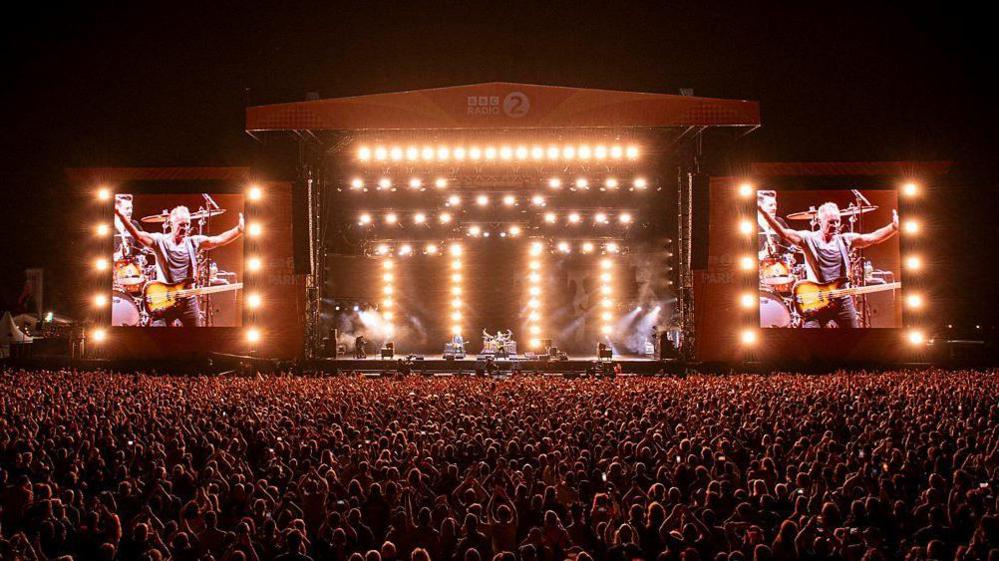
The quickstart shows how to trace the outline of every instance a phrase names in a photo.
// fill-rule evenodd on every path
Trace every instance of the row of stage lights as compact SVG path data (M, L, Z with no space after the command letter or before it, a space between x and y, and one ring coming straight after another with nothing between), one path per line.
M263 306L263 298L259 291L248 291L244 298L244 306L249 310L257 310ZM251 221L246 224L245 233L247 237L255 240L261 238L263 234L263 225L257 221ZM259 273L263 268L264 264L261 257L254 255L245 259L245 267L248 273ZM262 337L262 331L251 323L244 331L246 342L252 345L258 343ZM107 309L111 301L107 293L102 291L94 295L92 299L92 305L97 309L103 311ZM94 343L103 343L108 337L107 328L98 326L90 330L88 336ZM263 188L252 184L246 191L246 197L249 202L256 203L262 200L264 196ZM94 227L94 235L100 238L109 238L112 232L111 222L98 222ZM112 263L105 257L95 257L93 261L93 268L98 273L109 273ZM95 196L98 202L105 203L112 201L114 194L110 187L99 187L96 191Z
M405 223L397 212L391 211L384 214L380 222L388 226L400 226ZM414 226L424 226L430 224L431 220L424 211L415 211L410 214L410 220ZM609 225L612 221L612 216L605 212L597 212L592 214L592 222L597 225ZM564 215L565 223L572 225L578 225L583 223L584 215L578 212L571 212ZM365 212L358 216L357 225L362 226L372 226L377 222L371 213ZM444 211L437 214L436 223L443 225L450 225L455 219L452 213ZM629 212L622 212L616 215L616 221L621 225L627 226L634 222L634 216ZM559 214L550 210L541 216L545 224L556 224L559 220ZM520 233L518 226L510 226L510 235L516 235ZM478 226L470 226L469 229L478 228Z
M903 300L908 310L918 312L925 308L926 302L923 294L910 292L906 294ZM758 257L755 253L741 256L738 260L738 268L746 273L758 273ZM904 269L913 274L919 273L925 267L920 255L912 254L904 257L902 261ZM918 235L921 231L921 226L918 220L906 218L904 221L900 219L899 232L909 236ZM738 222L738 229L741 234L748 237L755 236L757 221L748 217L741 217ZM920 346L926 343L925 332L916 326L906 331L905 336L908 342L915 346ZM746 292L739 295L738 304L743 308L749 310L757 308L759 304L757 293ZM744 345L751 346L758 342L760 336L758 328L746 328L740 334L739 338ZM904 198L915 199L920 193L920 186L914 182L906 182L899 189ZM741 198L748 199L755 196L756 188L750 183L746 182L739 185L738 193Z
M615 191L622 188L626 188L630 190L645 191L648 187L650 182L643 176L637 176L628 181L623 181L617 177L609 176L600 181L593 181L589 178L583 177L567 180L560 177L550 177L542 182L551 190L557 190L567 187L571 190L588 190L592 187L597 187L602 191ZM397 185L389 176L384 176L371 183L377 191L394 191ZM419 177L411 177L406 184L410 190L417 191L425 191L429 184ZM360 192L367 191L369 182L361 177L354 177L349 184L351 191ZM450 182L446 177L436 177L432 183L434 188L441 190L449 188Z
M538 241L534 241L529 246L528 273L528 299L527 303L528 311L527 316L528 346L532 351L540 350L542 333L541 320L543 313L542 305L543 297L541 284L542 266L541 256L545 248L545 243Z
M412 243L389 243L384 242L374 245L372 255L379 257L393 256L404 257L410 257L420 254L430 256L435 256L449 253L453 256L460 256L463 251L463 246L456 243L426 243L419 251ZM574 251L583 254L592 254L615 255L622 253L621 245L615 241L594 242L590 241L585 241L574 244L567 241L560 241L550 245L546 243L534 241L531 246L531 252L537 251L537 255L544 253L572 254Z
M467 146L461 145L423 145L393 146L379 145L372 146L362 145L357 150L356 155L359 162L419 162L428 163L479 162L576 161L634 161L640 158L641 152L638 146L633 144L626 145L616 144L568 144L560 146L553 144L545 145L535 144Z

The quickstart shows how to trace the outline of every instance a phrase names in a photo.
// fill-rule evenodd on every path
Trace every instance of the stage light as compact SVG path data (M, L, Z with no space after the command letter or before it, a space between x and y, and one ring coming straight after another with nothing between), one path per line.
M608 325L605 325L601 326L601 333L604 335L610 335L612 332L612 326Z
M389 324L384 327L384 332L385 336L390 338L394 336L395 334L395 328L393 325Z
M362 189L364 185L364 181L360 178L354 178L351 182L351 188L355 190L357 190Z
M95 235L101 237L107 237L110 233L110 227L105 223L100 223L95 226Z
M529 347L533 349L538 349L540 346L540 340L537 338L531 338L529 341Z
M455 160L462 161L466 158L466 152L465 148L461 147L456 147L453 152L454 158Z
M515 155L518 160L523 160L527 159L528 155L528 150L526 146L521 145L517 147L515 151Z
M557 245L558 252L559 251L563 253L569 253L571 250L570 244L567 242L559 242Z
M458 308L462 307L462 300L459 298L454 298L451 302L451 306L454 308Z
M401 147L396 146L390 149L390 158L394 161L401 161L403 157L403 151Z
M756 304L756 295L749 293L745 293L741 295L739 300L740 304L743 308L753 308Z
M592 152L591 148L587 145L581 145L578 149L577 156L578 154L579 159L584 160L588 160L592 156Z
M610 177L612 178L607 178L605 181L605 187L609 189L617 189L619 185L619 183L617 179Z
M633 160L639 158L639 150L637 146L627 146L626 153L626 158Z
M548 186L553 189L557 189L561 188L562 184L561 179L557 178L558 177L554 177L548 180Z
M580 189L587 189L589 185L588 179L584 178L578 178L575 182L575 186Z
M603 212L599 212L594 215L594 219L596 223L601 224L606 224L608 221L607 215Z
M610 150L610 155L612 159L620 159L623 157L624 151L620 145L613 145Z
M450 195L447 200L447 205L453 207L460 206L461 202L461 197L457 195Z
M531 243L530 248L530 255L535 256L539 255L543 252L544 246L541 242L536 241Z
M489 197L485 195L478 195L476 198L476 204L480 206L485 206L489 204Z
M385 272L382 277L383 281L388 282L392 282L394 279L394 275L390 272Z
M601 294L606 295L610 295L612 292L611 286L604 285L600 287L600 290Z
M491 146L488 146L483 153L486 160L495 160L497 152L495 148Z
M97 199L100 201L107 201L111 199L112 194L110 189L106 187L99 187L96 193Z
M451 269L454 270L460 270L462 267L462 263L460 259L454 259L451 264Z
M739 185L738 190L739 195L743 198L749 198L754 193L754 188L752 184L748 182L744 182Z
M612 313L608 311L605 311L601 313L601 319L604 321L610 321L612 318Z
M452 282L456 283L460 283L463 279L463 277L461 273L453 273L450 278Z
M421 156L424 161L431 161L434 157L434 149L430 146L424 146L421 151Z
M387 244L379 244L376 248L376 253L380 255L385 255L389 253L389 248Z
M577 224L580 222L581 218L579 214L575 212L568 214L568 221L573 224Z
M364 213L366 214L361 214L359 217L359 224L362 225L367 225L371 223L372 222L372 218L370 214Z
M252 310L260 307L262 303L262 298L260 294L255 292L253 292L246 295L246 304L248 308Z
M741 332L740 337L741 343L748 346L753 345L757 342L758 338L758 332L754 329L746 329Z
M548 159L553 160L557 160L560 155L560 149L556 146L552 145L547 148L547 155Z
M446 178L441 177L436 179L434 184L436 188L441 189L445 188L448 186L448 182Z
M740 269L746 271L754 269L756 266L756 260L752 257L748 255L743 255L745 256L740 257L738 262Z
M262 233L262 225L258 222L251 222L246 229L248 236L254 238L259 237Z
M918 294L910 294L905 299L907 306L912 309L919 309L923 307L924 301L922 296Z
M425 246L425 251L424 249L425 254L430 255L436 255L438 252L438 246L432 243L430 243Z
M460 335L462 331L462 327L459 325L453 325L451 328L451 333L454 335Z
M907 269L914 270L919 270L922 265L921 259L917 256L911 256L905 259L905 264Z
M94 262L94 266L97 271L104 271L108 269L109 264L107 258L97 258Z
M423 181L418 178L411 178L409 182L409 187L414 189L418 189L422 187L422 182Z
M104 294L98 294L94 296L93 302L94 306L98 308L102 308L106 306L108 302L107 296Z
M605 249L607 253L615 254L619 252L619 245L615 242L609 242L605 244Z
M387 189L391 188L392 184L392 182L389 178L385 177L379 179L378 184L379 189Z
M531 199L531 203L535 206L541 207L545 206L545 198L541 195L534 195Z
M382 263L383 269L390 270L394 269L394 262L390 259L385 259ZM384 249L383 253L388 253L388 247L383 245L378 249Z
M394 301L390 298L385 298L384 300L383 298L381 305L385 308L389 308L393 307L394 303Z
M418 212L413 215L413 220L415 224L424 224L426 221L426 215L422 212Z
M521 228L518 226L514 225L509 228L509 234L511 237L515 237L520 235L521 233Z
M540 314L537 312L530 312L528 316L528 320L531 322L536 322L540 320Z
M499 153L502 160L508 160L512 159L513 155L513 149L508 146L501 146Z
M385 217L385 222L390 225L393 225L397 223L398 219L398 218L397 214L393 213L388 213Z
M461 312L456 310L457 311L452 312L450 316L453 321L460 321L462 318L462 314Z
M528 307L534 309L539 307L540 305L540 301L535 298L533 298L528 301Z
M408 256L413 254L413 247L409 244L402 244L399 249L399 255L404 256Z
M913 329L908 331L907 336L908 342L914 346L919 346L925 344L925 336L922 331L917 329Z
M246 341L251 344L259 342L261 338L261 334L258 328L248 328L245 333Z
M613 264L612 260L605 258L600 261L600 267L605 270L608 269L612 268Z
M437 149L437 159L440 161L447 161L450 157L450 152L449 148L445 146L442 146Z
M529 328L529 333L532 335L538 335L542 332L540 326L535 325L531 325Z
M536 260L533 260L529 262L529 268L532 270L536 270L540 269L540 262Z
M647 186L647 179L640 177L633 179L633 186L635 189L644 190Z
M382 293L388 296L393 295L394 291L393 287L389 285L385 285L387 286L383 286Z
M915 234L919 232L919 223L914 220L906 220L903 224L904 231L908 234Z
M372 154L371 149L365 146L361 146L358 151L358 158L362 161L370 161Z
M386 311L382 312L382 317L387 321L392 321L394 318L394 313L391 311Z
M532 296L539 296L541 292L539 287L535 286L533 286L529 288L529 294Z
M381 161L386 160L388 156L388 152L385 147L381 146L377 146L374 151L375 159Z
M411 161L415 161L419 159L419 149L415 146L409 146L406 151L407 160Z
M600 280L605 283L610 282L611 278L611 277L610 273L606 272L600 274Z
M606 308L610 308L613 306L613 302L609 299L604 297L601 301L601 307Z
M742 234L747 235L752 234L754 230L754 226L752 222L746 219L742 219L739 223L739 230Z
M585 242L581 245L581 249L582 253L587 253L585 254L592 253L594 250L594 244L591 242Z
M557 220L557 215L553 212L548 212L544 214L544 219L546 223L552 224L556 222Z
M469 155L470 159L475 160L479 160L482 154L481 150L477 147L472 146L469 150Z
M460 296L462 293L461 287L457 286L452 286L450 290L450 293L454 296Z
M632 221L632 215L629 213L623 213L619 216L619 220L621 224L630 224Z
M505 195L503 198L503 204L506 206L513 206L516 202L516 198L512 195Z
M915 182L910 181L903 184L902 189L902 193L907 197L913 197L917 195L919 191L919 185Z
M473 225L468 228L468 234L474 237L477 237L481 235L481 229L478 225Z
M541 160L544 156L544 151L542 147L538 145L534 145L531 149L531 158L535 160Z
M458 256L462 255L463 250L461 244L452 244L449 248L450 254L453 256ZM460 265L460 260L459 263Z
M594 150L594 157L598 160L604 160L607 156L607 147L603 145L597 145Z
M451 222L452 218L451 214L446 212L443 212L439 214L438 219L441 224L447 224Z
M96 343L100 343L106 340L107 336L106 330L102 328L95 328L90 331L90 339Z

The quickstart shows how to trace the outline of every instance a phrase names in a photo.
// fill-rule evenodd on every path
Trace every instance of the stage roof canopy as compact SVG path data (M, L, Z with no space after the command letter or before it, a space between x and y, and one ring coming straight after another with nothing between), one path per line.
M689 96L496 82L480 84L255 106L246 109L246 131L251 134L266 131L331 131L455 129L648 128L681 128L738 127L752 130L760 125L759 102Z

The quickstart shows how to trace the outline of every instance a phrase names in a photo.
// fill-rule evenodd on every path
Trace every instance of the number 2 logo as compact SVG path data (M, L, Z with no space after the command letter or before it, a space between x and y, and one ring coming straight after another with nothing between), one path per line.
M506 115L510 117L517 118L525 116L528 112L530 108L530 101L526 94L518 91L509 93L504 99L503 104L503 110Z

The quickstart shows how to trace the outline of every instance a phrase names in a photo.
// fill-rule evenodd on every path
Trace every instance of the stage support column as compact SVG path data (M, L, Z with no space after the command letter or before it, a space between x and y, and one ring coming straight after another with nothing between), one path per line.
M688 361L694 359L693 353L695 346L694 308L693 289L692 260L693 242L692 238L693 228L693 187L694 171L680 164L677 169L677 229L678 284L676 316L680 333L679 348L682 358Z

